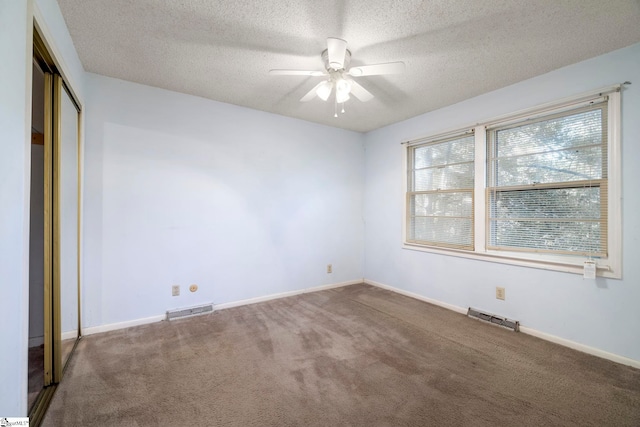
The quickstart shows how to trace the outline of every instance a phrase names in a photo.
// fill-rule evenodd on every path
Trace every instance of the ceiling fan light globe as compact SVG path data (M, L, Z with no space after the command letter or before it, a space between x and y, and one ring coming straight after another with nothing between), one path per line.
M347 80L341 78L337 81L336 82L336 94L341 95L349 95L349 92L351 92L351 83Z
M350 98L350 96L348 92L344 93L337 92L336 95L336 102L339 103L343 103L349 100Z
M326 81L321 85L319 86L316 92L317 96L324 101L327 101L332 91L332 85L330 81Z
M343 103L350 99L349 92L350 94L351 85L347 82L343 80L344 81L338 81L336 85L336 101L339 103Z

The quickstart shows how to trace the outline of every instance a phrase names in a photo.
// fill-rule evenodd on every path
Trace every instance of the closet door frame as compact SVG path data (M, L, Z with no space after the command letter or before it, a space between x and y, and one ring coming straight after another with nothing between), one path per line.
M29 416L31 425L38 426L43 418L48 406L81 337L81 223L82 149L81 138L82 108L72 88L65 78L34 21L33 42L33 57L44 73L44 157L44 329L44 386L30 410ZM77 115L77 126L75 133L77 154L75 166L77 169L76 188L71 190L75 194L77 203L75 230L75 277L77 286L75 288L75 307L77 313L76 337L66 361L62 359L62 334L61 263L63 255L61 251L61 186L60 180L61 168L62 96L67 96L75 108Z

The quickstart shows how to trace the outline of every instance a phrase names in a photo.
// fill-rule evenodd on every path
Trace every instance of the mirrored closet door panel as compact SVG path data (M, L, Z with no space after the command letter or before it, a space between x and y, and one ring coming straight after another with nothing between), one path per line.
M79 335L78 307L79 269L79 150L78 111L60 76L55 76L54 85L54 98L56 103L54 123L54 271L54 295L59 298L59 313L54 319L54 356L58 369L54 370L54 379L57 383L61 377L61 371L64 367Z

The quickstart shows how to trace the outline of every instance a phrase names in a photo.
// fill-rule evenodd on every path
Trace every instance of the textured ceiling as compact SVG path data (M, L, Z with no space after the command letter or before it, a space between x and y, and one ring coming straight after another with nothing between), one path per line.
M85 70L95 73L342 128L364 132L427 112L640 41L640 0L348 0L340 1L298 0L58 0L60 7ZM317 98L310 102L300 104L299 99L320 81L320 77L268 75L268 70L279 68L317 70L324 69L320 54L326 47L327 36L347 39L352 56L351 66L398 61L405 61L407 71L400 75L359 77L358 82L376 96L373 100L363 103L353 98L345 104L346 113L333 118L333 102L324 102Z

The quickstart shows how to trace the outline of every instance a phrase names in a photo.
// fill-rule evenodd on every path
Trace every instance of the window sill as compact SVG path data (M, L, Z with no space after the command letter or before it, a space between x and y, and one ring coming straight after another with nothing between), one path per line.
M404 242L402 249L464 258L519 266L563 272L582 275L584 271L584 257L553 257L536 254L524 254L520 253L491 251L481 252L429 247ZM600 259L594 259L597 263L597 276L607 278L622 279L621 269L612 269L610 260Z

